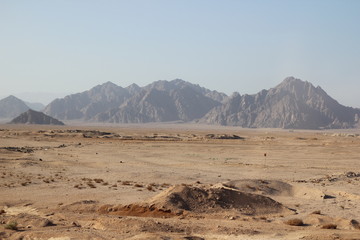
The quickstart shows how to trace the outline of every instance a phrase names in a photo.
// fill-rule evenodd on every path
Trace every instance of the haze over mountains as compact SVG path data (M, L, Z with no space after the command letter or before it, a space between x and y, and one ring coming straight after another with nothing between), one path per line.
M9 96L0 100L0 118L6 119L10 119L15 117L24 112L30 109L41 111L45 106L40 103L32 103L26 102L12 95Z
M10 96L0 100L0 118L6 118L4 119L13 118L26 111L29 109L25 102L19 99L14 96L10 95Z
M238 126L252 128L276 128L309 129L350 128L359 126L360 109L343 106L333 99L320 87L315 87L310 83L289 76L281 83L275 87L268 90L263 90L256 94L251 95L235 93L231 96L216 91L212 91L194 84L178 79L170 81L157 81L143 87L133 84L125 88L110 82L99 85L87 91L67 96L53 101L44 108L44 113L55 118L66 121L71 120L91 122L118 123L180 122L191 122L222 125ZM21 109L19 101L15 101L17 108ZM0 113L4 112L1 108L2 99L0 105Z

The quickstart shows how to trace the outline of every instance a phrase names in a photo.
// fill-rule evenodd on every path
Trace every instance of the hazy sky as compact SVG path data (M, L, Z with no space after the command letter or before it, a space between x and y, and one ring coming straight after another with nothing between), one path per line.
M0 96L28 92L68 93L80 92L107 81L111 81L121 86L125 87L133 83L143 86L157 80L170 80L178 78L229 94L235 91L251 94L276 86L287 76L293 76L320 86L341 103L349 106L360 107L360 0L303 0L299 1L291 0L243 0L129 0L125 1L97 0L0 0Z

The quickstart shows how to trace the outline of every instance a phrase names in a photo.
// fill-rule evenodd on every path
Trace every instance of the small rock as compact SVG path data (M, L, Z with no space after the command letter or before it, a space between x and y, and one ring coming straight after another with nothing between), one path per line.
M40 226L43 227L54 226L55 225L51 220L47 219L45 219L41 224Z
M75 222L72 222L72 225L76 227L81 227L81 225L77 222L73 221Z

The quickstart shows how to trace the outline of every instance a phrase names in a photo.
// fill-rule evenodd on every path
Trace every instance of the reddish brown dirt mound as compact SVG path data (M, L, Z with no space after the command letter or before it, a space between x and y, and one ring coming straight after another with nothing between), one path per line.
M137 204L129 204L131 205L120 206L116 206L116 207L109 205L105 205L99 208L99 212L103 214L108 214L126 216L132 216L151 217L172 217L176 216L176 214L172 212L170 211L172 210L159 209L155 207L151 206L141 206ZM180 214L179 212L178 215Z
M204 188L178 185L168 189L145 202L137 204L133 204L125 206L119 206L115 207L107 205L100 208L100 212L105 213L124 215L143 216L168 217L190 213L203 214L207 214L232 212L236 212L239 214L254 215L261 214L270 214L281 213L288 210L283 205L268 197L239 191L234 189L222 188Z

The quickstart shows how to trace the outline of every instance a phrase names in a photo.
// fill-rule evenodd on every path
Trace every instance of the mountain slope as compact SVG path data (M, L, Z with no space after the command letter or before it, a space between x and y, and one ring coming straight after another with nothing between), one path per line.
M77 119L84 120L88 120L92 118L97 114L111 109L112 108L120 106L130 95L127 90L110 82L105 83L97 86L87 91L80 93L69 95L64 98L55 100L48 105L47 105L43 112L58 119L67 120L72 120Z
M57 125L64 125L64 123L58 120L44 114L45 113L35 111L30 109L29 110L21 114L17 117L13 119L10 123L13 124L38 124Z
M25 103L25 102L19 99L14 96L10 95L10 96L0 100L0 118L13 118L24 112L28 110L29 108Z
M171 81L157 81L143 88L142 91L130 98L118 108L99 114L95 117L94 121L101 121L119 123L135 123L158 122L181 121L185 122L200 118L206 114L211 109L216 106L220 105L220 103L204 94L205 90L181 80L175 80Z
M254 95L243 95L235 94L223 105L213 109L199 121L202 122L212 124L229 125L247 127L278 128L309 129L334 128L347 128L352 127L357 124L360 114L360 110L343 106L326 94L326 92L319 87L315 87L311 84L292 77L289 77L276 87L269 90L264 90Z

